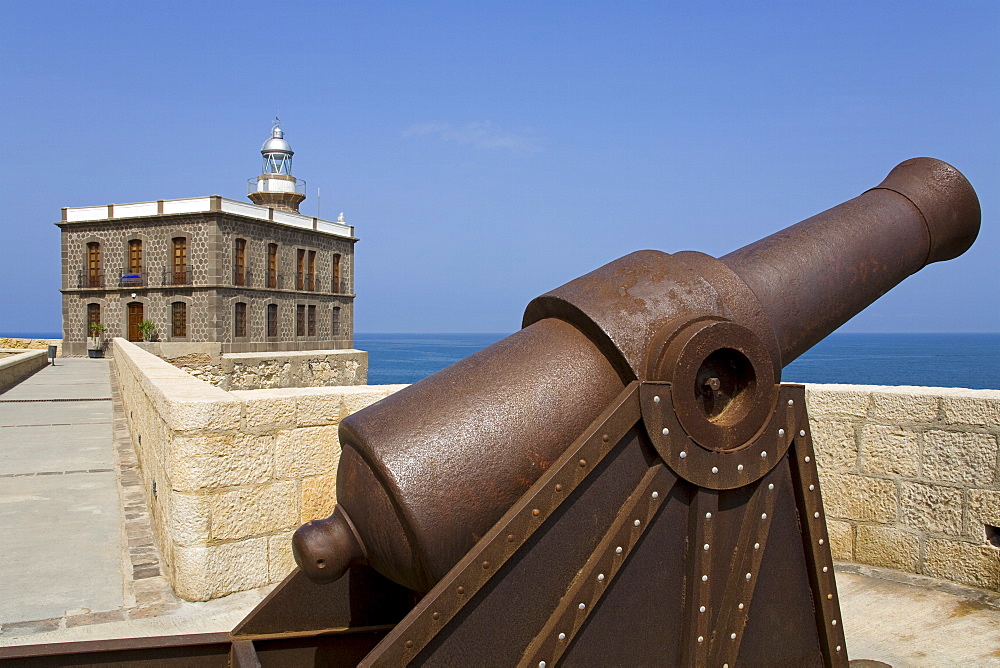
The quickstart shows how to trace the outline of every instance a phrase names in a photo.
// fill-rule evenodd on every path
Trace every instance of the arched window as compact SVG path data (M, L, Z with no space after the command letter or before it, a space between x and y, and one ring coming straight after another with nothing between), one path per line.
M96 242L89 242L87 245L87 270L80 287L89 288L103 287L103 275L101 269L101 262L100 243Z
M339 336L341 333L341 307L335 306L332 310L332 336Z
M140 287L145 285L143 270L143 243L141 239L133 239L128 241L128 262L127 269L122 273L121 284L124 287Z
M186 337L187 303L178 301L172 303L171 307L172 329L172 337Z
M336 293L340 293L344 292L342 284L341 271L341 254L334 254L332 264L332 292Z
M87 320L86 337L100 336L99 331L95 333L93 325L101 325L101 308L99 303L89 303L87 306Z
M236 302L234 310L234 337L246 337L246 303L242 302Z
M278 318L278 304L267 304L267 337L277 337L278 333L278 328L277 324Z
M173 250L172 265L172 285L189 285L191 281L186 259L186 237L177 237L172 239Z

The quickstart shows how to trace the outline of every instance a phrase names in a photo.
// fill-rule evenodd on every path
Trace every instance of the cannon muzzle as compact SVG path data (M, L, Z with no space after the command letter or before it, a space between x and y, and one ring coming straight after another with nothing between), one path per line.
M680 476L708 490L734 490L755 483L777 464L768 453L731 467L775 417L781 368L925 264L954 258L967 250L978 234L981 210L973 188L956 169L938 160L919 158L901 163L877 186L851 200L717 259L698 252L666 253L648 250L625 256L533 300L525 311L523 329L490 347L345 419L339 430L343 450L338 476L338 508L333 517L301 526L293 540L299 568L318 581L329 581L354 563L366 563L396 582L422 593L433 587L633 381L658 383L677 417L676 430L696 445L665 463ZM727 464L697 469L701 460Z

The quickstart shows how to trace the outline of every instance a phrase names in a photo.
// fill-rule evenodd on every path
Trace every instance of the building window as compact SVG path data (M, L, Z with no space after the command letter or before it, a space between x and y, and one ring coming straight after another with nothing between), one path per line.
M246 303L240 302L236 302L234 310L234 337L246 337Z
M173 252L172 263L172 285L186 285L192 283L188 276L188 269L186 259L186 237L177 237L172 239Z
M246 239L236 239L234 249L234 285L238 286L242 286L246 285Z
M142 241L139 239L133 239L128 242L129 251L128 264L129 273L142 275Z
M187 304L184 302L173 302L171 306L172 332L172 337L187 337L186 326L186 308Z
M307 276L307 290L311 291L315 291L315 267L316 251L310 250L308 253Z
M92 326L101 324L101 308L99 303L89 303L87 306L87 326L86 337L99 336L99 332L96 334Z
M101 272L100 243L96 242L89 242L87 245L87 271L85 283L80 287L86 287L90 288L99 287L103 287L103 276Z
M267 337L277 337L277 332L278 328L277 324L278 316L278 308L277 304L267 304Z
M316 305L308 305L308 330L307 332L308 336L316 336Z
M341 254L334 254L332 262L332 292L337 293L343 293L341 278Z
M268 245L268 261L267 287L272 289L277 288L277 256L278 246L275 242Z
M296 280L296 290L304 290L305 255L305 249L297 249Z
M300 337L305 336L305 305L297 305L296 310L296 336Z
M128 241L128 269L122 272L121 283L121 287L137 287L145 285L143 274L143 256L142 241L139 239L133 239Z
M341 308L336 306L332 310L332 336L339 336L341 333Z

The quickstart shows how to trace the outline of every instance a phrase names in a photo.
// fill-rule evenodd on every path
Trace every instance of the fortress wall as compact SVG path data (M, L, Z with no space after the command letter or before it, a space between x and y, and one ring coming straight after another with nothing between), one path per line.
M26 350L19 348L0 348L0 392L3 392L15 385L44 367L48 364L47 350Z
M131 435L137 452L166 573L180 596L189 600L205 600L279 581L292 569L290 534L304 521L329 515L336 501L335 479L340 450L337 429L342 418L400 389L404 385L325 387L224 391L121 339L115 339L115 367ZM989 540L1000 541L989 527L1000 527L1000 478L998 474L998 435L1000 431L1000 391L833 385L807 385L807 403L835 559L872 564L1000 591L1000 549Z
M807 402L834 558L871 564L1000 591L1000 470L998 466L998 436L1000 432L1000 391L941 388L838 385L807 385Z
M166 572L178 596L190 600L204 600L281 581L293 567L290 536L302 522L330 515L336 502L335 481L340 452L337 430L340 419L400 389L400 385L270 389L227 392L197 378L119 337L114 340L116 374L133 444L136 449L156 537Z

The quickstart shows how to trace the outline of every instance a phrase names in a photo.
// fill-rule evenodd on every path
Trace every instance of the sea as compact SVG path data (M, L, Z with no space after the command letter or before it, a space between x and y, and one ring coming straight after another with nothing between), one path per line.
M900 385L1000 390L1000 334L889 334L833 333L786 367L782 373L782 382L880 385ZM369 384L413 383L500 340L507 334L359 334L355 334L355 347L369 352Z
M831 383L877 385L900 385L1000 390L1000 333L895 334L833 333L786 367L782 373L782 381L800 383ZM414 383L504 338L505 333L444 334L356 333L354 346L369 353L369 384ZM61 338L59 332L20 332L0 335L25 338Z

